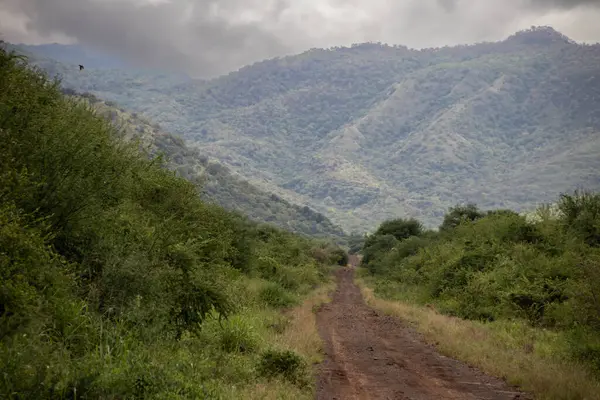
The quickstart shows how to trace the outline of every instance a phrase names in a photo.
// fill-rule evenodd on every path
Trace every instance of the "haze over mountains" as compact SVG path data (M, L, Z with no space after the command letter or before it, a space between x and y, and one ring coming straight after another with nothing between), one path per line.
M542 27L520 32L501 42L420 50L369 43L344 48L316 49L294 56L262 61L216 79L203 81L183 76L128 69L88 67L81 75L70 65L46 58L35 62L52 74L61 73L64 87L90 92L148 116L168 130L182 136L202 153L216 158L249 181L294 203L308 204L348 230L368 230L387 218L414 216L432 226L438 224L447 208L461 202L474 202L483 208L499 207L523 210L556 198L557 193L579 187L600 188L600 45L579 45L551 28ZM37 54L35 45L27 49Z
M125 69L129 68L129 64L118 58L103 52L94 51L76 44L67 44L49 43L51 44L33 45L19 44L19 48L26 52L34 52L37 57L48 57L56 61L64 63L77 65L82 64L88 67L97 68L112 68Z

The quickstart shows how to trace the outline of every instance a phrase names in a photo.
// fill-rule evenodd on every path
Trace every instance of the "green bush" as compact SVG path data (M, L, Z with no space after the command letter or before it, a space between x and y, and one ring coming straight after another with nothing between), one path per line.
M483 212L479 210L475 204L470 203L465 205L458 205L454 207L450 208L449 212L444 216L444 220L440 226L440 231L446 231L451 230L456 227L460 224L464 222L470 221L474 221L485 216Z
M595 194L583 191L576 191L573 195L567 194L561 194L558 204L558 207L563 216L563 221L567 228L572 230L584 240L588 245L597 247L600 246L600 194Z
M362 262L373 274L375 271L377 263L375 261L387 252L393 249L398 244L398 240L392 235L381 235L375 234L368 237L363 248L363 257Z
M260 300L269 306L276 308L283 308L290 307L297 304L297 300L290 294L280 285L276 283L270 283L261 289L259 295Z
M427 238L423 237L414 236L400 242L390 251L385 260L381 262L390 266L396 265L405 258L416 255L418 253L419 249L424 248L431 244L431 240Z
M400 241L406 239L412 236L420 236L423 232L423 225L417 219L408 219L406 220L401 218L383 222L377 230L374 235L382 235L380 236L391 235Z
M268 377L274 377L281 376L293 383L298 384L306 384L308 379L307 374L307 364L301 356L292 351L286 350L282 351L278 350L268 350L262 353L258 367L258 371L260 375Z
M227 352L239 352L243 353L252 352L258 347L258 337L252 325L241 316L236 315L229 318L222 323L222 328L220 332L220 344L222 349Z
M341 266L346 266L348 263L348 255L343 249L339 248L338 248L333 251L332 252L332 264L335 264Z
M260 226L199 199L198 187L168 171L164 160L122 141L122 134L81 100L63 97L58 85L20 59L0 48L0 370L0 398L200 398L225 386L248 382L255 372L252 353L260 349L260 338L254 327L261 325L244 317L250 313L261 313L259 302L276 307L292 306L302 291L321 282L328 267L329 249L324 262L315 257L312 250L322 243L271 227ZM259 290L236 290L255 281L264 286ZM224 327L216 329L214 317L220 317Z
M597 331L582 327L571 329L568 336L568 344L573 358L577 361L584 362L590 365L595 369L597 373L600 373L600 339Z
M474 204L451 209L439 234L427 232L399 241L390 235L373 235L366 240L364 251L367 270L379 279L375 287L378 294L428 304L435 304L437 309L447 314L480 321L521 320L530 325L576 333L571 345L571 356L597 366L597 341L592 337L600 335L600 255L596 241L599 204L598 195L577 191L573 195L561 195L558 205L559 215L539 211L540 218L530 221L514 212L505 210L479 211Z

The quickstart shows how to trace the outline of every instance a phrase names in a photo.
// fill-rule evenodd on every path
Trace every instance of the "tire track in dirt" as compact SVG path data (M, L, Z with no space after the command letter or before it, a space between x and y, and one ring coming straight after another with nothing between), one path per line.
M353 282L354 268L341 268L336 271L337 287L332 302L322 306L317 315L319 332L326 345L326 359L321 368L317 388L317 400L369 400L384 399L415 400L459 399L470 400L479 399L502 400L530 398L498 379L490 377L464 364L441 355L433 348L420 340L418 334L395 318L380 314L365 304L359 289Z

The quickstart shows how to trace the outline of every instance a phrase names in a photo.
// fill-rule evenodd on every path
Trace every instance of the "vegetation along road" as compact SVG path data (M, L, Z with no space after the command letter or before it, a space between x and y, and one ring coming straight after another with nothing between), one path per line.
M353 282L354 268L341 268L336 273L338 286L332 302L323 306L318 315L319 331L326 344L326 360L323 364L317 390L317 399L348 399L460 399L523 399L528 397L498 379L489 377L466 365L438 354L434 349L420 341L416 333L396 319L380 314L365 304L359 289Z

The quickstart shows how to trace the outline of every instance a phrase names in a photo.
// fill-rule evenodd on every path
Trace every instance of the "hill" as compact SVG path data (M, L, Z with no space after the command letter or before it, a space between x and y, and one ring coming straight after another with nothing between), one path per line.
M124 141L136 141L151 156L164 155L167 168L175 171L178 175L198 185L202 197L207 201L244 215L257 222L269 223L292 232L314 237L334 239L344 242L345 234L342 229L334 225L323 215L306 206L292 204L274 194L266 192L247 182L218 161L211 160L197 149L187 146L182 139L162 130L160 126L135 113L130 113L109 101L103 101L88 93L81 95L64 88L63 92L77 98L84 98L93 107L97 114L102 116L119 128L120 136Z
M0 48L0 366L0 399L105 399L256 398L266 392L282 399L314 399L314 385L310 365L317 360L320 343L312 309L328 296L314 292L326 280L332 264L346 265L347 255L336 246L251 221L200 199L196 186L167 169L160 158L150 157L133 143L121 140L115 127L83 101L62 95L57 85L38 71L32 71L23 59Z
M252 183L295 203L310 204L347 230L372 228L383 220L395 217L417 217L428 226L438 225L445 211L455 203L474 202L483 208L506 208L525 210L555 198L556 193L582 186L592 190L599 189L600 143L600 45L580 45L547 26L516 33L502 42L419 50L369 43L340 48L311 50L299 55L263 61L210 81L182 81L171 75L120 74L108 69L88 69L85 74L63 73L64 84L117 102L130 109L141 112L187 140L209 156L217 158Z

